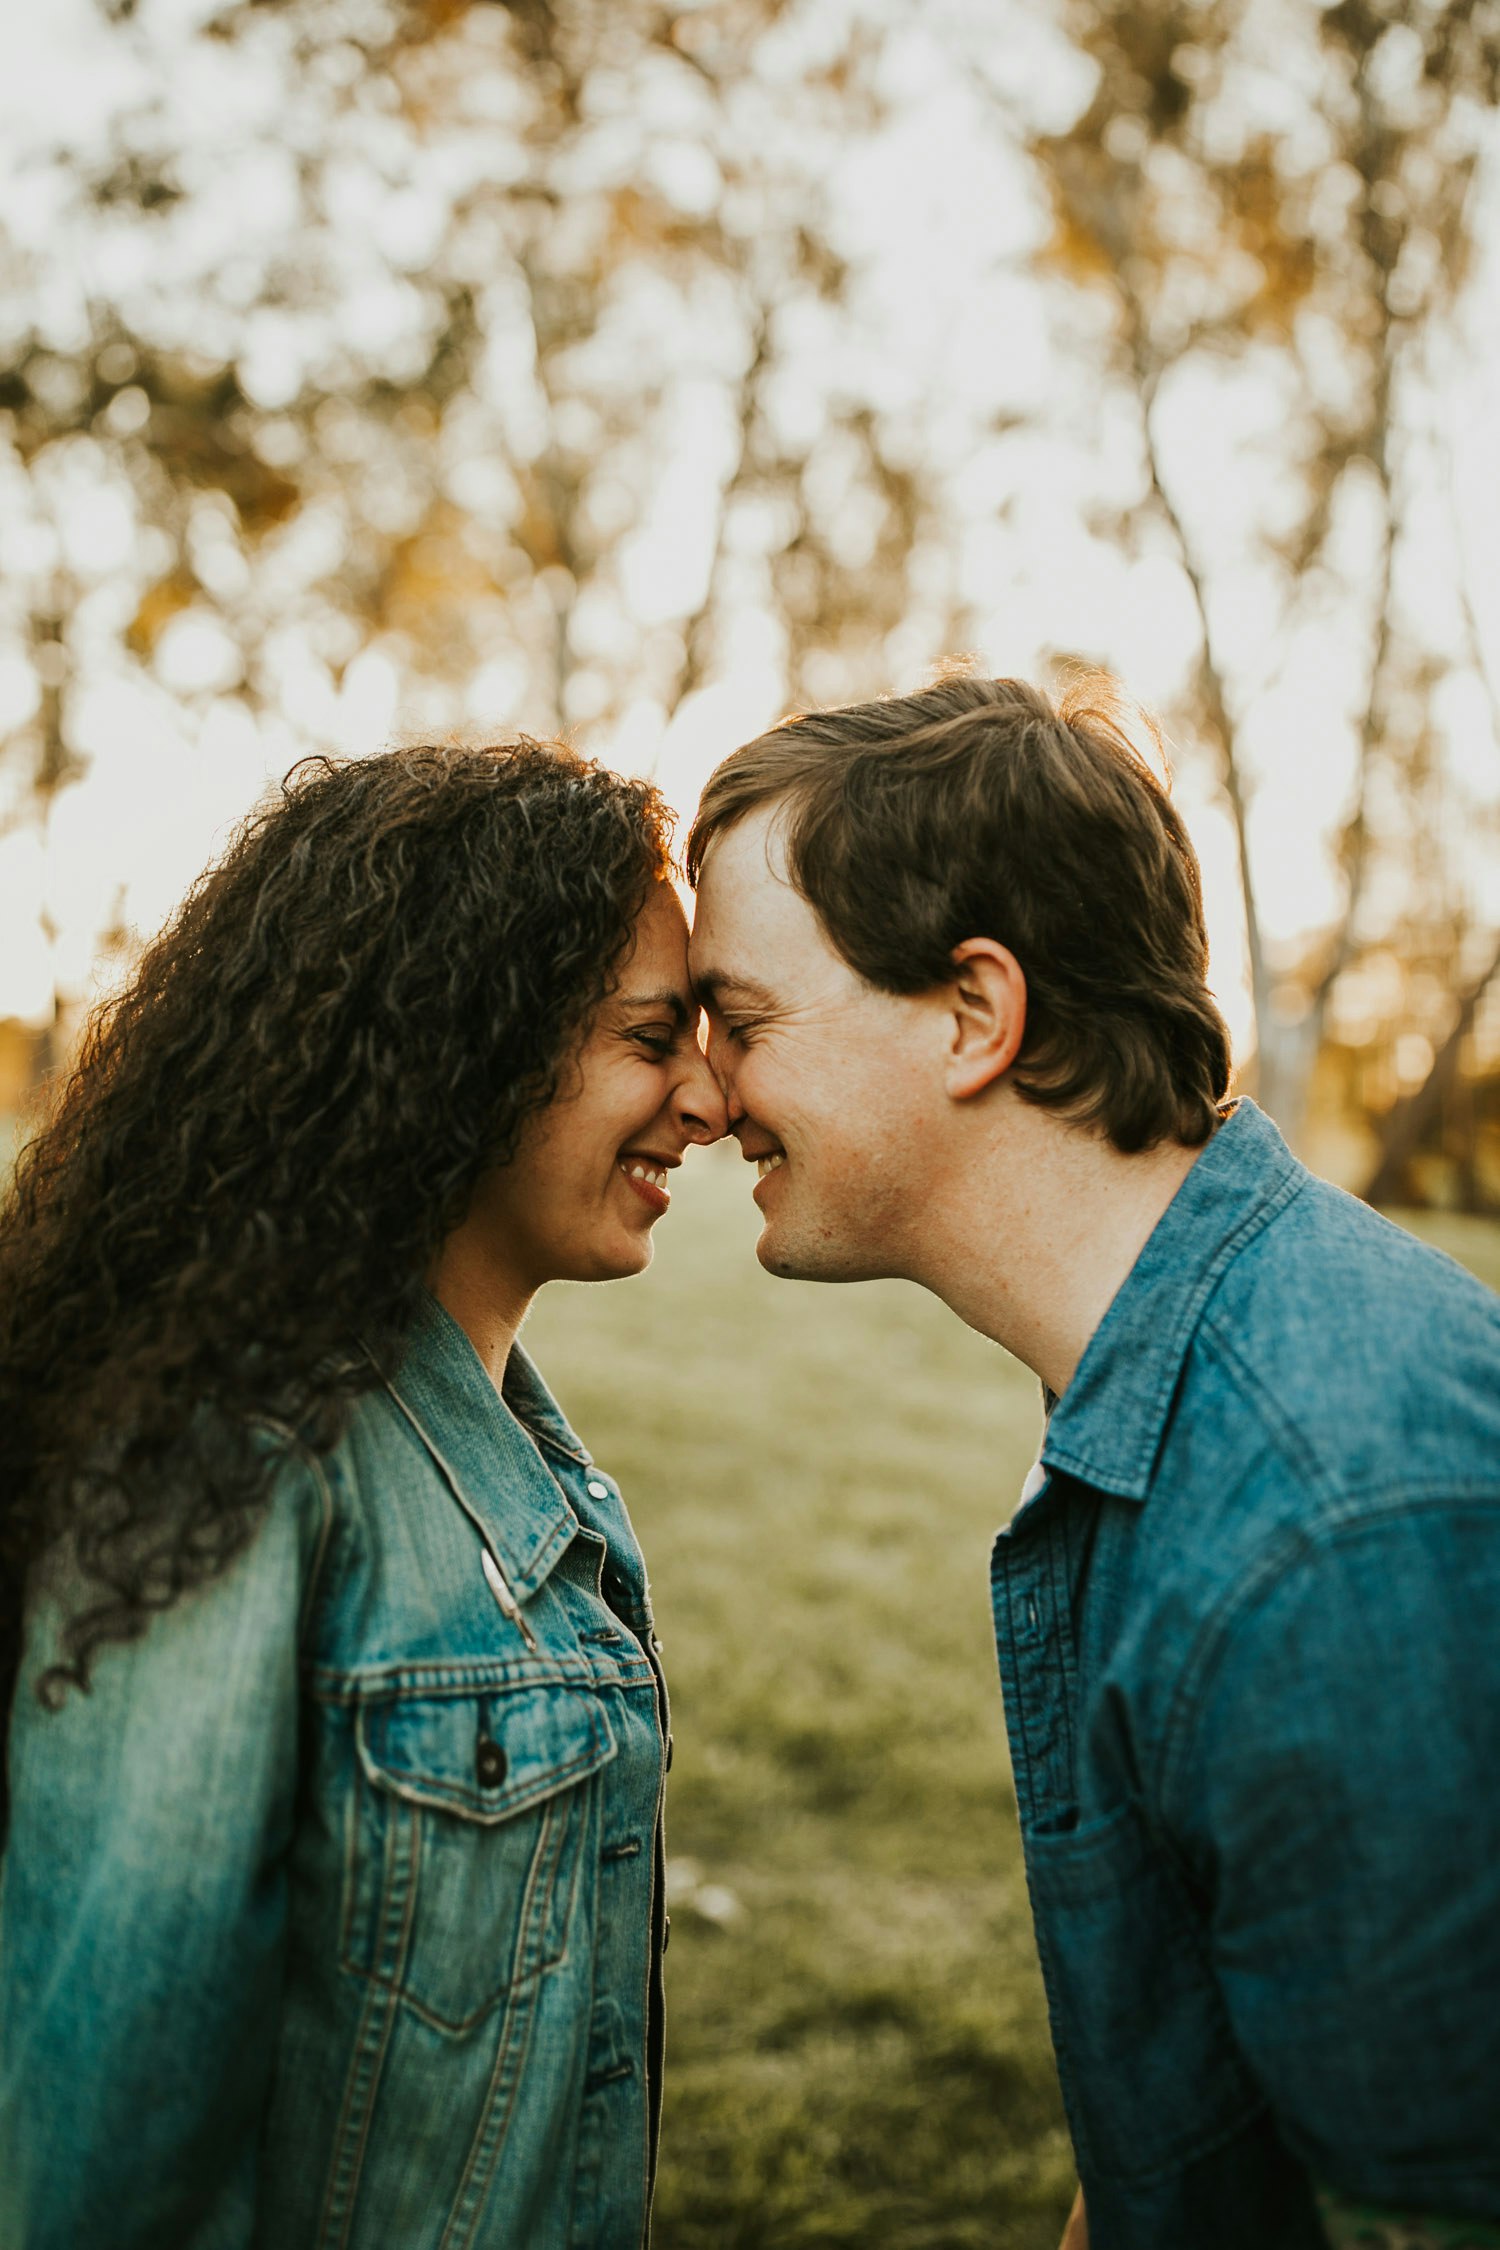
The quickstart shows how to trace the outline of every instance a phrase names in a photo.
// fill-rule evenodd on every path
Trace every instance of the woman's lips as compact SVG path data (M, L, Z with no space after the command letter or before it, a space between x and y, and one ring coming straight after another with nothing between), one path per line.
M642 1158L629 1157L618 1160L618 1169L628 1184L654 1214L659 1215L669 1209L670 1195L665 1184L665 1170Z

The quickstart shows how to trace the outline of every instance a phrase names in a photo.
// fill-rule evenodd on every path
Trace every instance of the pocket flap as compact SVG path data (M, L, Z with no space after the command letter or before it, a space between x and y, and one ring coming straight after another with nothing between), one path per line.
M586 1778L613 1759L617 1747L604 1709L592 1691L551 1686L442 1697L409 1695L362 1705L358 1722L359 1758L372 1784L414 1803L432 1805L482 1823L499 1822Z

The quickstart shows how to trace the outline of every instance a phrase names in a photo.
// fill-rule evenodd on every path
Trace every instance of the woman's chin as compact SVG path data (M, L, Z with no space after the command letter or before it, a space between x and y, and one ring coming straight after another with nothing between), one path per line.
M579 1282L619 1280L641 1273L650 1265L654 1252L653 1235L648 1227L623 1235L617 1231L607 1240L591 1245L587 1253L571 1264L568 1271L555 1277Z
M623 1279L645 1271L652 1261L654 1253L654 1234L648 1228L622 1254L607 1278Z

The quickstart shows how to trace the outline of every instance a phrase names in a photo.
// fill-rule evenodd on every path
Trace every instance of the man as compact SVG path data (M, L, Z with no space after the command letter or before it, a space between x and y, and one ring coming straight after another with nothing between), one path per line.
M1500 2244L1500 1302L1452 1264L1306 1172L1252 1103L1227 1104L1229 1040L1209 992L1198 866L1172 803L1098 699L1062 705L1015 681L956 678L912 697L795 719L736 752L711 777L688 848L700 899L691 957L733 1130L760 1171L761 1263L783 1277L837 1281L900 1275L924 1285L1039 1374L1050 1410L1040 1459L992 1556L994 1616L1034 1919L1082 2194L1066 2239L1102 2250L1300 2250L1323 2243Z

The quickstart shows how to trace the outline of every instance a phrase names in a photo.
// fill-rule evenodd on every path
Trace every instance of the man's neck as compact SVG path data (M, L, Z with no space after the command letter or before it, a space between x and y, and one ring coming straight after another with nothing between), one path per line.
M1012 1096L1007 1102L1003 1131L969 1151L961 1174L955 1172L927 1207L923 1270L914 1274L969 1325L1024 1361L1056 1395L1065 1391L1096 1329L1201 1150L1172 1143L1124 1157L1103 1136L1061 1123L1055 1115Z

